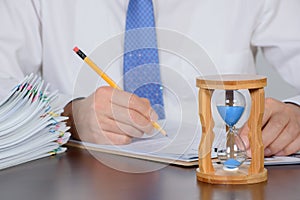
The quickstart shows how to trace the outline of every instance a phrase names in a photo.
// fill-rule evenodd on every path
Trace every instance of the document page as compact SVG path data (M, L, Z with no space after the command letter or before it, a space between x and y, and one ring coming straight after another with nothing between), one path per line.
M198 148L200 140L201 132L200 125L198 124L194 125L194 124L183 123L183 124L171 122L163 125L164 130L167 132L168 136L164 136L160 133L156 132L152 135L146 135L142 138L135 138L130 144L126 145L98 145L96 144L71 140L72 143L82 145L88 149L91 148L101 151L102 150L111 150L110 154L111 153L119 154L120 152L127 153L127 156L134 155L138 155L143 156L147 159L155 158L166 159L167 162L171 162L172 160L188 162L197 161L198 159Z

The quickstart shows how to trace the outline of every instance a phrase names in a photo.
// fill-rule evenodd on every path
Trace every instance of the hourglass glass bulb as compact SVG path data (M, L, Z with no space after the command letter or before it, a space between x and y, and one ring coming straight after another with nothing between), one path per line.
M238 91L234 90L223 90L217 93L216 102L217 111L228 127L228 130L226 134L226 141L221 148L218 148L217 154L220 161L224 166L224 170L237 170L240 165L245 161L247 157L246 150L243 140L239 136L235 127L235 125L239 120L244 112L245 104L245 99L242 93Z
M232 171L233 170L237 170L240 165L247 159L246 147L243 141L237 133L235 129L232 129L227 132L226 138L226 142L225 147L221 148L217 153L219 161L224 165L224 169Z

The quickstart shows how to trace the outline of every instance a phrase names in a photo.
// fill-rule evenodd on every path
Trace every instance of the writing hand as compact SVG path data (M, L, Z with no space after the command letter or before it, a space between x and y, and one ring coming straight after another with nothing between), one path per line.
M84 99L74 101L67 106L68 112L65 114L72 118L70 120L73 125L72 133L74 138L89 142L100 144L125 144L130 143L133 137L141 137L145 133L149 134L153 132L153 125L151 124L151 120L156 121L158 117L151 107L149 100L144 98L140 98L136 95L106 86L98 88L91 96ZM71 106L71 113L70 111Z

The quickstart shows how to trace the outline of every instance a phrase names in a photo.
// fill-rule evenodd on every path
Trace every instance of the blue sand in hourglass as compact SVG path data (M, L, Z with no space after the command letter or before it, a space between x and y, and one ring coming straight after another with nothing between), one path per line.
M217 106L217 109L222 118L228 126L232 127L237 123L244 111L244 107L242 106Z
M242 164L240 162L234 159L231 158L229 159L228 160L224 162L224 166L230 169L234 169L240 166Z
M217 109L220 115L227 125L232 128L239 120L244 111L244 106L217 106ZM241 164L242 163L233 158L230 158L224 162L224 166L228 169L234 169L238 168Z

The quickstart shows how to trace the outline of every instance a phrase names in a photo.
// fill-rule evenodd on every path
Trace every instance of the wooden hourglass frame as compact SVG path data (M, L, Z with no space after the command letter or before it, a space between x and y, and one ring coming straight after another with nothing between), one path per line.
M249 184L262 182L267 180L267 171L264 167L264 147L263 147L261 131L262 125L262 119L264 111L264 88L267 83L266 77L258 75L214 75L201 77L197 78L196 86L199 87L199 114L202 127L202 136L198 151L199 157L199 167L196 172L199 181L215 184ZM247 122L249 129L248 137L252 156L250 165L242 165L238 171L230 172L223 169L221 165L213 165L211 157L212 144L214 140L214 132L213 134L214 123L211 108L212 95L215 89L228 90L248 89L251 97L251 109L249 118Z

